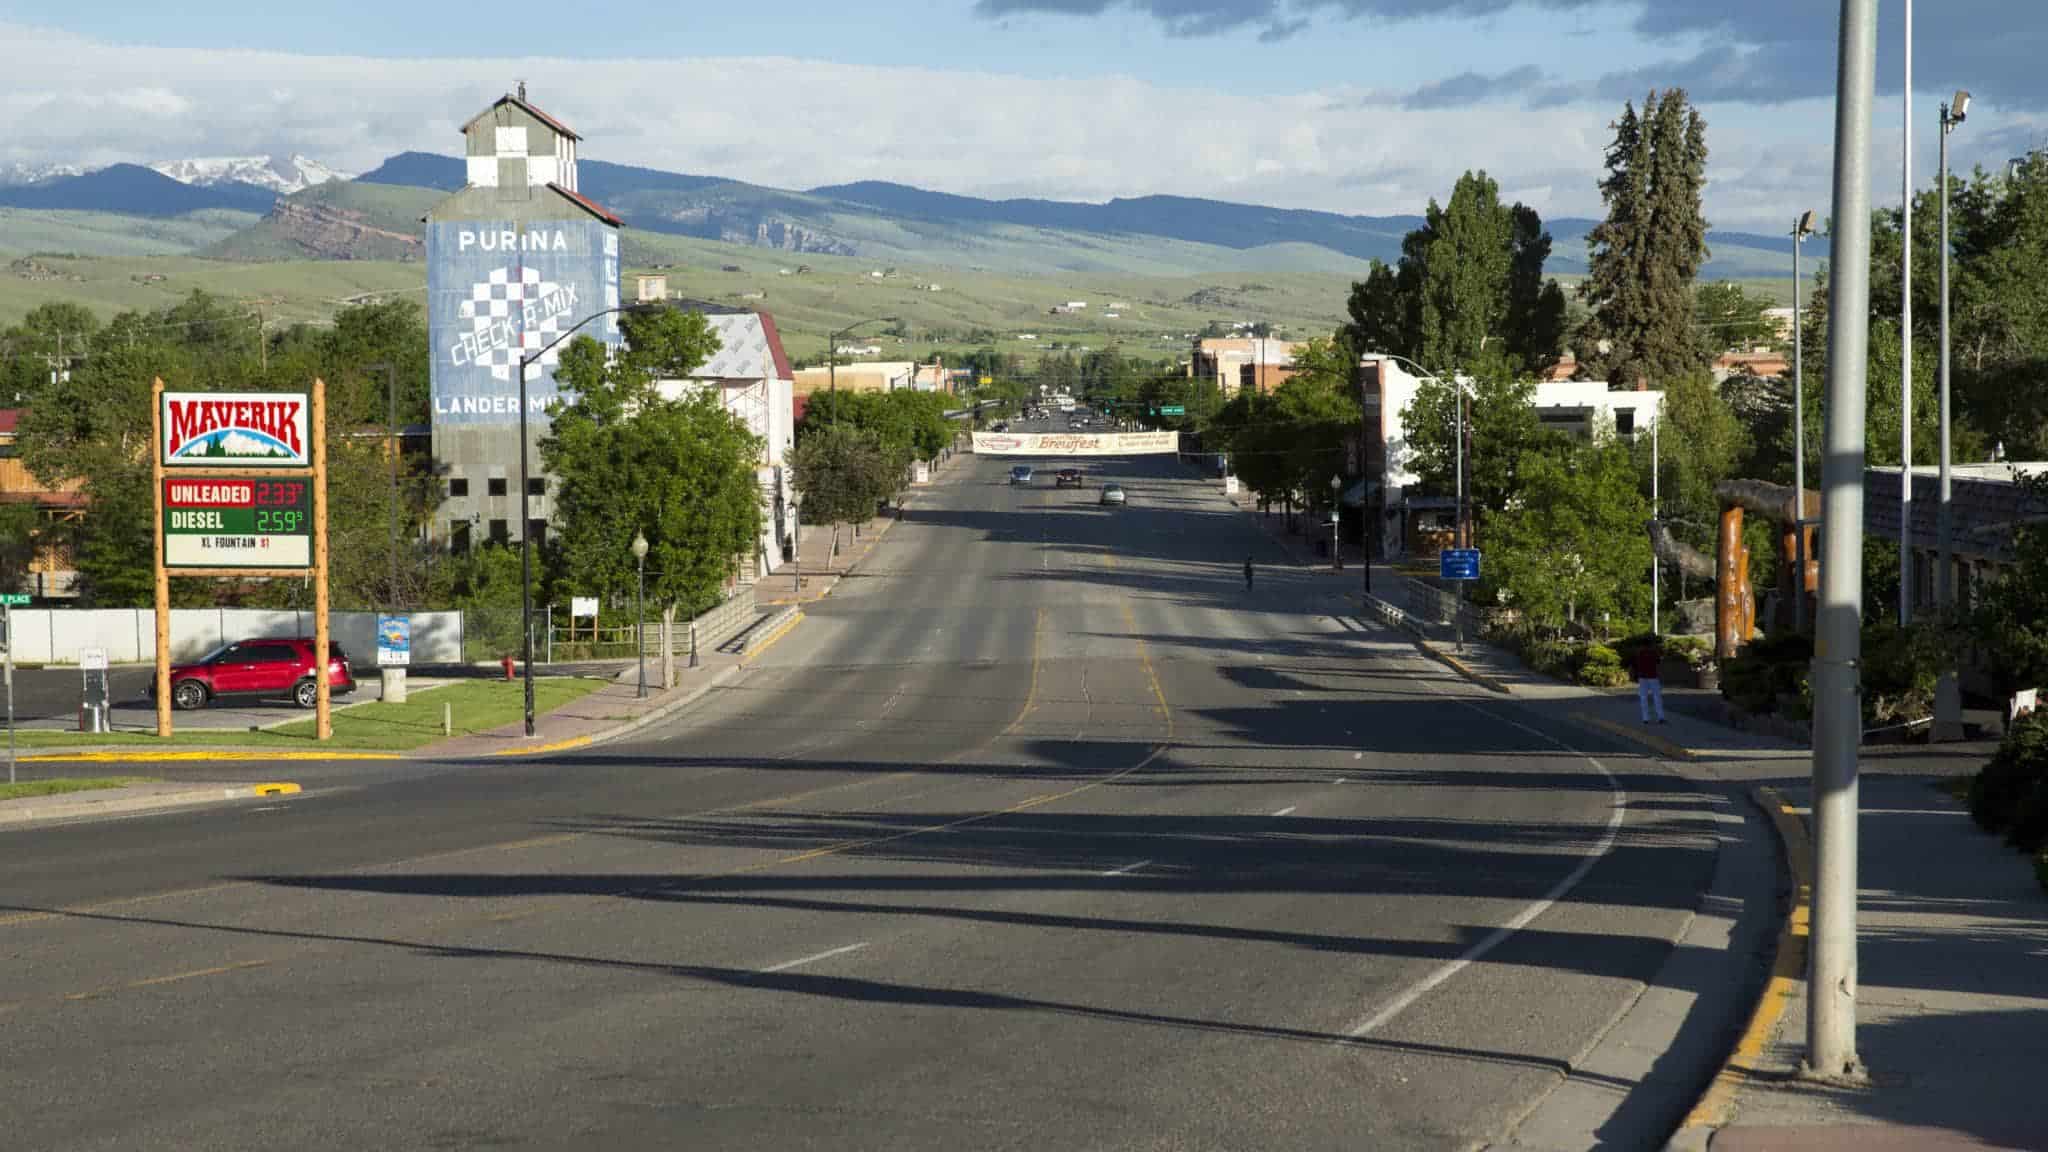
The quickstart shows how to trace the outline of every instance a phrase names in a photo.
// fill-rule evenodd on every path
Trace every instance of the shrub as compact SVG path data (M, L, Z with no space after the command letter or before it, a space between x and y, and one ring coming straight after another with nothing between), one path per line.
M1596 687L1614 687L1626 684L1630 678L1623 667L1620 655L1613 648L1596 644L1585 649L1584 660L1577 672L1577 681L1583 684Z
M1813 652L1811 638L1803 634L1775 634L1751 643L1723 666L1720 688L1724 697L1750 712L1768 713L1777 711L1779 695L1804 695L1804 687Z
M1970 809L1974 820L1988 831L2006 833L2014 843L2030 850L2039 850L2048 839L2048 715L2037 712L2015 721L1996 753L1979 771L1970 788Z
M1866 722L1885 724L1926 717L1932 714L1935 687L1944 658L1944 637L1933 625L1915 625L1902 628L1890 622L1869 626L1863 630L1861 677Z

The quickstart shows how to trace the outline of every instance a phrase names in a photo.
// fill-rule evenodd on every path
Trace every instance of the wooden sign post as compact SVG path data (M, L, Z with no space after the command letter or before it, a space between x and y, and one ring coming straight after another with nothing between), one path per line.
M156 721L159 738L173 734L169 581L172 575L220 578L311 578L315 588L316 738L325 742L332 736L324 380L314 379L311 394L166 393L160 377L152 385L153 487L156 510L154 540ZM251 480L247 485L211 482Z

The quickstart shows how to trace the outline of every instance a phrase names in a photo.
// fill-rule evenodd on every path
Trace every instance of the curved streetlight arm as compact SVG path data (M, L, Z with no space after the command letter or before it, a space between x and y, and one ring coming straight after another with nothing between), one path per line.
M542 358L545 354L572 337L592 322L607 316L623 314L649 314L663 310L666 306L654 304L632 304L598 311L587 316L568 329L560 333L547 344L531 352L522 354L522 376L528 366Z

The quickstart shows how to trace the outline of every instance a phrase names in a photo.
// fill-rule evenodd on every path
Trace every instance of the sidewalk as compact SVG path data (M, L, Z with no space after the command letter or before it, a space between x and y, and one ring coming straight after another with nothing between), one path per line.
M1862 749L1859 835L1858 1048L1870 1078L1861 1086L1824 1085L1799 1079L1807 1008L1803 963L1794 962L1782 1004L1762 1003L1752 1024L1759 1051L1737 1055L1729 1074L1733 1088L1681 1132L1673 1147L1721 1152L1793 1152L2048 1148L2048 901L2025 858L1978 828L1939 784L1972 775L1997 747L1994 740L1932 745L1875 745ZM1594 691L1528 672L1510 653L1471 641L1461 658L1536 707L1568 711L1575 721L1644 745L1693 778L1776 789L1804 822L1810 805L1810 749L1710 722L1686 711L1688 692L1669 693L1666 724L1643 725L1633 690ZM1793 945L1805 948L1803 923Z

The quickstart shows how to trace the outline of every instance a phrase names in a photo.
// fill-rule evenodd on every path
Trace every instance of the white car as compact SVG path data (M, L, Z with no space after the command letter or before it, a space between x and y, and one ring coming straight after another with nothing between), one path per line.
M1118 484L1112 482L1103 484L1100 492L1099 503L1105 505L1124 505L1126 501L1125 490Z

